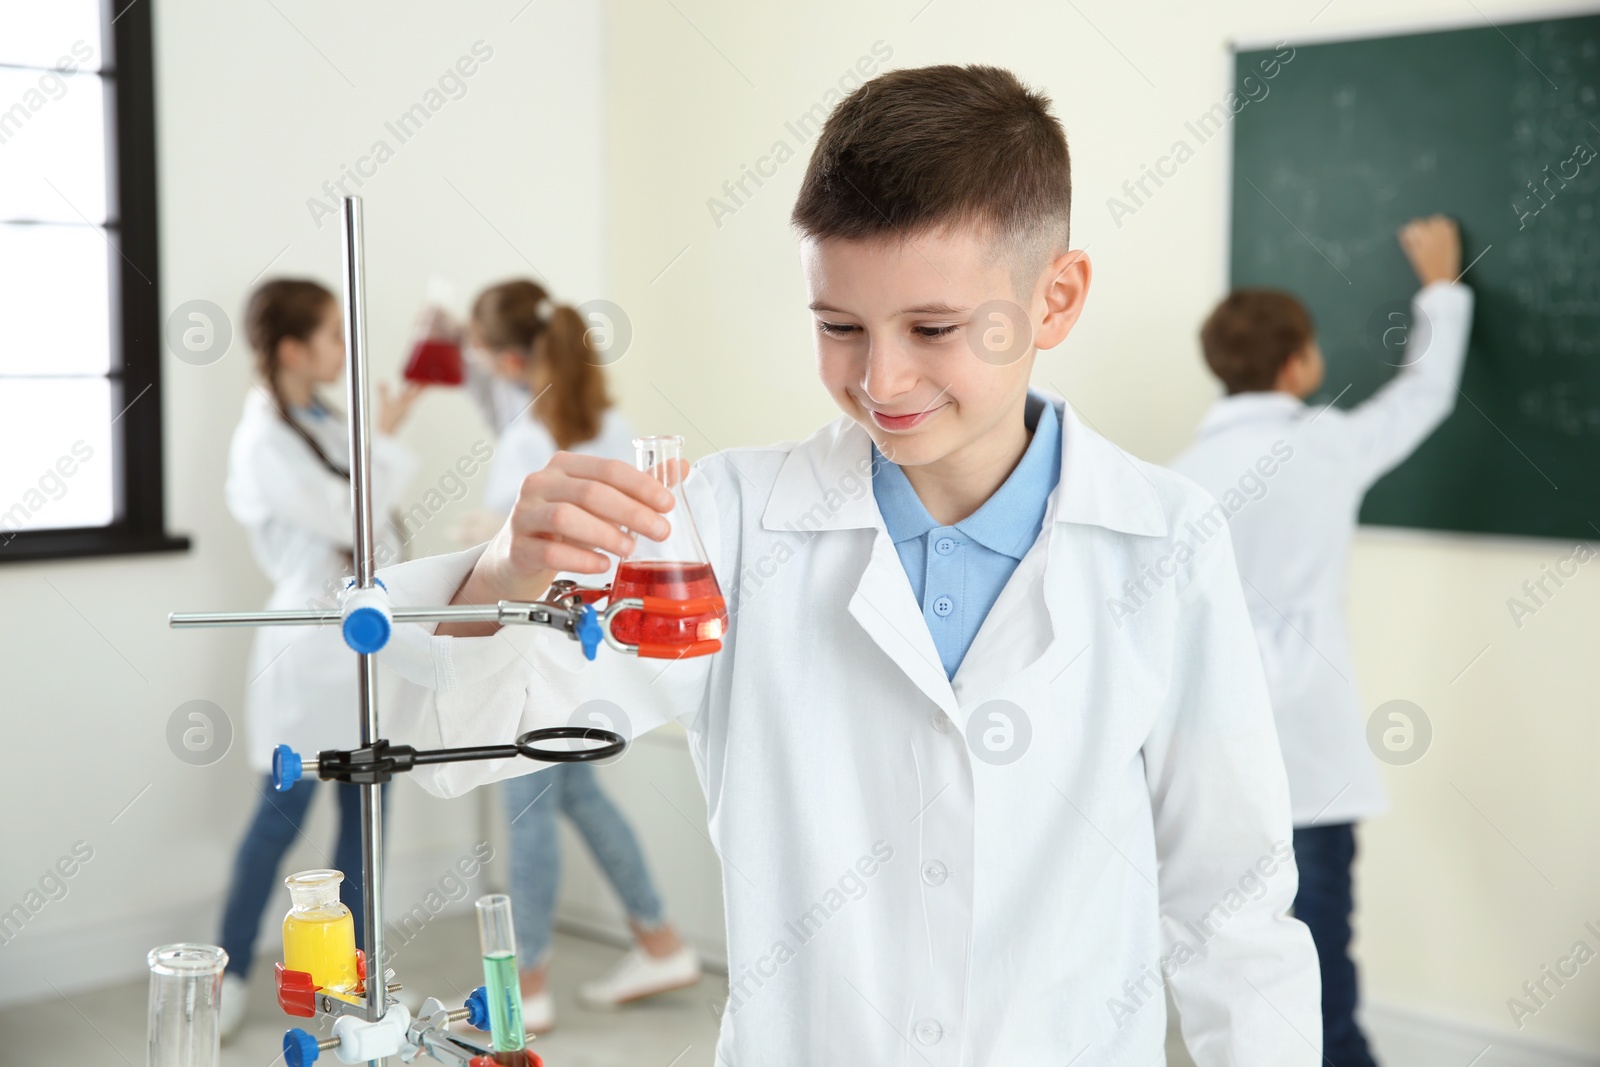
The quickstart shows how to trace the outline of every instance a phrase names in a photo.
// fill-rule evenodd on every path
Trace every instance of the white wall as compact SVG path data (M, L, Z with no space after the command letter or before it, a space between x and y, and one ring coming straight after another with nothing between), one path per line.
M306 201L383 139L396 151L358 191L366 199L369 349L379 377L396 378L413 316L432 271L453 277L464 302L475 286L537 269L559 295L576 301L606 295L603 11L595 5L526 5L520 0L344 5L288 0L259 5L157 0L156 29L163 305L206 298L235 315L259 274L309 274L339 289L338 218L315 225ZM168 356L164 365L169 528L195 540L188 554L0 567L0 664L6 731L0 806L0 908L9 909L80 839L94 856L0 953L0 1000L52 995L46 980L64 991L143 971L145 950L168 939L212 940L232 849L257 796L242 746L247 631L170 631L168 611L258 608L269 592L221 498L227 442L247 389L250 355L238 335L222 361L200 368ZM478 830L478 804L437 802L402 782L391 809L391 903L407 907L468 851ZM447 392L425 397L402 436L424 457L410 497L419 501L484 432L464 397ZM214 701L234 721L235 747L214 766L189 767L169 752L164 730L175 707L194 698ZM404 145L386 128L480 40L493 53ZM324 865L331 854L332 823L323 810L285 868ZM424 527L415 543L423 554L449 548L448 529L465 505L451 505Z
M683 431L695 452L803 435L836 413L813 375L809 317L787 219L812 142L786 129L880 41L893 50L892 66L978 61L1008 66L1053 96L1074 148L1076 203L1074 237L1096 266L1094 292L1083 320L1064 346L1039 358L1035 381L1064 391L1095 426L1137 454L1160 462L1179 451L1212 395L1193 340L1200 319L1225 289L1226 145L1210 142L1134 217L1114 226L1104 203L1229 87L1228 40L1434 24L1511 20L1529 8L1502 0L1356 0L1133 5L1097 0L979 4L950 0L738 6L694 0L668 5L619 5L613 15L609 90L615 291L637 327L634 351L618 366L632 414L653 432ZM1363 533L1354 558L1351 604L1361 688L1367 707L1402 697L1424 706L1437 729L1433 748L1420 763L1386 772L1395 810L1364 830L1359 951L1373 1001L1477 1027L1500 1045L1513 1031L1505 1000L1581 938L1600 949L1582 922L1600 917L1594 699L1600 670L1588 647L1600 616L1600 579L1586 570L1519 631L1511 625L1504 601L1570 544ZM1592 963L1517 1035L1600 1049L1600 973ZM797 153L718 226L706 202L781 141Z

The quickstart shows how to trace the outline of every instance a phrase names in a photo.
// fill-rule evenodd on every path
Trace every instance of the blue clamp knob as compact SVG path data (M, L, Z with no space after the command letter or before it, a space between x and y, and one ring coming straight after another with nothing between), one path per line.
M359 653L372 654L384 648L390 638L391 626L389 618L376 608L362 607L354 610L344 617L342 625L344 639L348 647Z
M301 1028L292 1028L285 1033L283 1041L283 1052L287 1067L306 1067L316 1061L320 1054L317 1037Z
M469 1025L481 1031L490 1031L491 1024L487 1000L487 988L481 985L468 996L465 1005L469 1013L467 1019Z
M276 792L287 792L302 776L302 758L285 744L281 744L273 751L272 758L271 776Z
M358 653L373 654L385 647L391 635L392 625L386 598L387 586L375 577L373 590L357 590L354 577L346 580L345 593L348 608L343 617L341 627L343 637L347 646ZM356 603L348 604L349 598L358 598ZM376 589L382 589L383 593L375 593Z
M576 630L586 659L593 661L596 657L596 652L603 639L603 632L596 613L592 606L585 606L583 615L578 624Z

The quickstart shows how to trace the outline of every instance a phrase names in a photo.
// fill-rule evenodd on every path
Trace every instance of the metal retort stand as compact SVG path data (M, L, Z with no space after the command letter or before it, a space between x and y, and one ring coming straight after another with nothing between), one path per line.
M350 751L330 750L305 758L280 744L273 761L274 786L283 791L307 773L360 786L365 952L358 953L357 972L362 980L355 992L331 992L312 985L309 974L278 967L278 1001L288 1014L331 1022L332 1036L321 1040L302 1030L290 1030L284 1039L288 1067L314 1062L321 1051L333 1051L343 1063L377 1062L397 1054L407 1064L423 1054L442 1063L485 1067L493 1063L539 1063L531 1053L504 1054L448 1029L451 1022L465 1020L486 1031L491 1024L480 988L464 1007L450 1008L430 997L414 1017L392 995L399 987L384 962L381 784L417 765L523 757L542 762L582 762L620 755L628 740L611 730L568 726L528 731L511 744L427 750L389 743L381 734L377 698L377 653L386 645L395 623L490 622L548 627L568 634L591 660L602 641L623 654L649 656L653 651L615 638L611 621L623 610L675 617L704 609L694 603L649 597L615 600L600 613L591 604L605 591L581 589L569 581L554 583L543 601L413 608L391 608L386 587L374 574L370 430L362 204L356 196L342 200L344 326L347 338L347 385L354 576L347 581L339 609L171 614L172 628L339 625L345 642L357 655L361 746ZM586 748L541 748L546 741L588 741Z

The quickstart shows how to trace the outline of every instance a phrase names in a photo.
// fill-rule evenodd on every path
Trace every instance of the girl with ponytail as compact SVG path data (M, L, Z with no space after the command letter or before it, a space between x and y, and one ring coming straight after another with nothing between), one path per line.
M636 837L620 811L602 791L591 764L567 762L504 781L500 785L510 821L512 899L521 975L524 1025L539 1033L554 1026L554 1002L547 985L549 947L560 869L557 813L565 814L581 835L623 904L637 944L605 977L579 986L580 998L591 1006L607 1008L698 982L701 971L698 957L669 924ZM544 289L530 280L513 280L488 288L475 299L467 332L469 361L501 378L526 385L529 398L502 431L485 483L484 506L503 517L514 507L523 478L546 465L558 451L578 452L634 462L633 429L611 402L598 352L590 344L587 324L573 307L553 303ZM586 582L604 576L582 575Z
M491 370L494 375L527 388L522 407L503 429L485 483L484 506L503 517L514 506L523 476L542 468L557 451L578 452L633 462L633 428L612 404L599 354L590 343L588 326L573 307L553 303L542 286L530 280L513 280L486 289L475 299L467 332L469 361Z
M244 321L258 380L246 398L243 416L231 442L225 497L230 512L245 528L253 555L274 586L267 609L327 607L327 594L352 572L352 526L347 429L344 417L317 398L317 387L339 381L346 364L340 310L332 292L312 280L281 279L264 282L249 298ZM311 798L333 788L340 807L338 838L331 865L345 873L340 896L354 913L358 941L363 931L358 787L306 779L289 792L275 793L269 775L272 751L282 742L303 753L358 746L356 663L336 628L265 628L257 630L244 694L250 758L260 801L235 857L219 942L230 955L221 1000L223 1036L234 1035L244 1020L246 977L252 966L256 937L284 855L300 835ZM395 397L381 387L372 445L374 516L390 513L416 469L416 459L392 436L419 393L412 387ZM374 522L374 556L379 565L399 561L402 546L391 524Z

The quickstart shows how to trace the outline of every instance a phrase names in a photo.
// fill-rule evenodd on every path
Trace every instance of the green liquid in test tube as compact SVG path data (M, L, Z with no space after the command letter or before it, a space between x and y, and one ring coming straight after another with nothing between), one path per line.
M496 1052L514 1052L526 1048L510 897L504 894L491 894L478 899L476 903L493 1046Z

